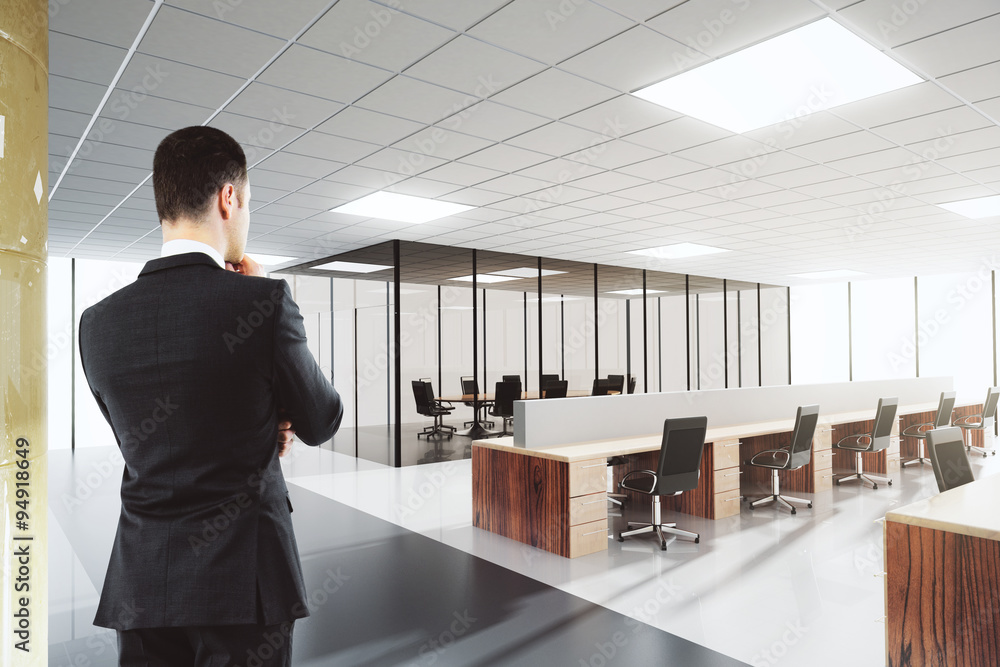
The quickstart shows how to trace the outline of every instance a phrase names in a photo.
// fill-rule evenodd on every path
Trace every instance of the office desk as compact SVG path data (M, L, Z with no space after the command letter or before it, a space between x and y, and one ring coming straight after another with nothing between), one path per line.
M613 467L614 485L631 470L655 469L661 442L661 434L576 443L531 450L516 446L511 437L473 441L473 525L567 557L575 557L606 549L606 528L607 458L614 456L628 456L628 463ZM662 508L716 520L739 514L741 497L769 494L769 471L741 465L756 452L789 444L795 419L708 428L697 490L661 499ZM844 436L870 430L874 409L821 415L813 442L814 451L812 463L797 470L778 472L782 488L789 492L817 493L831 488L834 469L832 443ZM888 450L871 454L871 465L886 469L898 464L898 442ZM628 502L648 504L649 496L627 491ZM898 414L926 411L927 404L899 407ZM600 541L595 538L602 525L605 530Z
M993 475L887 513L884 526L885 539L887 664L917 667L960 664L966 667L994 667L1000 663L1000 562L1000 513L996 510L1000 497L1000 476Z
M473 402L475 394L463 394L440 397L436 400L448 402ZM591 390L567 390L567 398L589 396L591 395ZM522 392L520 400L534 400L539 399L539 392L536 390ZM493 402L495 399L495 393L478 393L478 400L481 402Z

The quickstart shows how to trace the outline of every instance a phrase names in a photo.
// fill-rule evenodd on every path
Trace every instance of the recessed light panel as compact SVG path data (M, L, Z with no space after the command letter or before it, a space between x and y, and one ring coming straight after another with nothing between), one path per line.
M729 252L729 250L705 245L689 243L676 244L634 251L628 251L632 254L647 256L659 259L678 259L694 257L725 252Z
M313 267L313 269L333 271L357 273L370 273L394 268L389 266L341 261L334 261L329 263Z
M384 192L377 192L331 210L332 212L418 224L463 212L475 207L465 205L406 195Z
M525 267L520 268L510 269L491 272L491 275L496 275L513 277L518 278L537 278L539 274L538 268ZM567 273L565 271L547 270L542 268L541 273L542 277L554 275Z
M636 295L642 295L644 291L640 288L633 289L629 289L606 292L609 294ZM648 295L651 294L659 294L666 293L665 291L657 290L652 290L648 289L644 292Z
M637 96L673 110L737 133L745 132L877 95L920 82L921 78L830 18L825 18L818 21L678 75L635 92Z
M487 274L481 274L476 276L476 280L477 284L496 283L504 282L519 279L514 277L503 276ZM472 275L457 277L448 280L470 282L474 279Z
M1000 216L1000 196L991 196L975 199L939 204L940 207L968 218L977 219L988 217Z
M824 270L826 271L810 272L798 274L794 274L790 277L810 279L828 279L847 278L865 275L865 273L853 270Z
M248 253L255 261L264 266L273 266L291 261L297 259L296 257L271 255L256 253Z

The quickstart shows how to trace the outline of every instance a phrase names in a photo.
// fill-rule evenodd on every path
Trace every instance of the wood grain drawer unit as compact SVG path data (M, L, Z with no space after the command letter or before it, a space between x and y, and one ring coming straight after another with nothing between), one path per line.
M714 517L716 520L740 514L741 497L740 490L741 489L737 488L732 490L714 494Z
M606 516L599 520L572 526L570 532L569 557L574 558L608 549L608 521Z
M740 444L739 440L730 440L712 443L713 451L713 467L716 470L739 466Z
M607 520L607 496L606 492L603 492L581 496L573 497L569 500L570 523L571 526L597 521L603 519Z
M716 494L734 490L739 490L740 486L740 477L741 473L739 467L734 467L714 471L714 484L713 489Z
M607 458L601 458L573 462L569 464L569 497L574 497L607 491Z

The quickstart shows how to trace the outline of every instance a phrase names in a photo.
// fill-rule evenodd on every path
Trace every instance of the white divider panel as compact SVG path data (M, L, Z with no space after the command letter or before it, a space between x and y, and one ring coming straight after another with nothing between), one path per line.
M821 415L870 409L873 417L879 397L898 396L900 405L937 402L940 392L953 390L953 377L916 378L804 385L790 385L729 389L520 401L515 402L514 445L534 449L575 442L646 435L661 432L665 418L706 415L711 427L793 418L798 405L820 404Z

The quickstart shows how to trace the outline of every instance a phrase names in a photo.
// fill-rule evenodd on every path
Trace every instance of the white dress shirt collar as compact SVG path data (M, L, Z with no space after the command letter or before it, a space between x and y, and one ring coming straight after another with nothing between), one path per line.
M225 262L222 255L213 247L205 243L189 239L175 239L163 243L160 256L164 257L193 252L201 252L210 256L221 268L225 269Z

